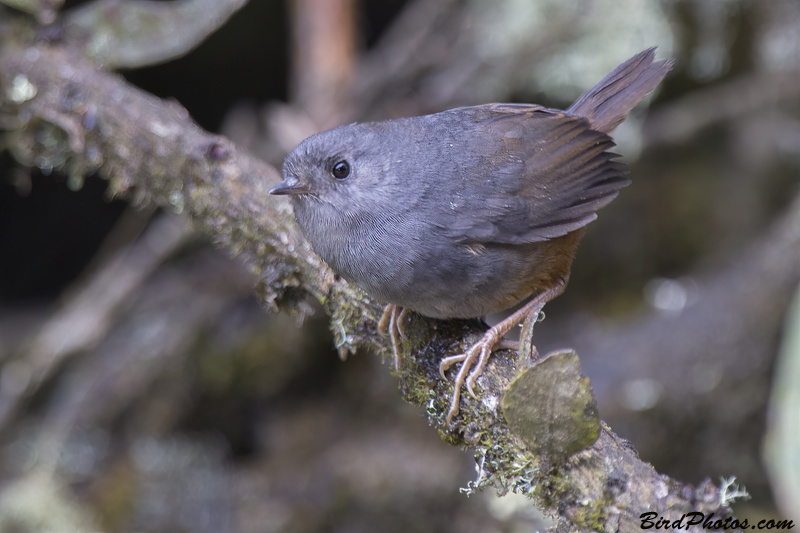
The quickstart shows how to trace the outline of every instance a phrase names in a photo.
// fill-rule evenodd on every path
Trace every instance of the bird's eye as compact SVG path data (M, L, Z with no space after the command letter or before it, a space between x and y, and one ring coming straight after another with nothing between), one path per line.
M332 168L331 173L336 180L343 180L347 178L350 174L350 167L346 160L341 160L334 164Z

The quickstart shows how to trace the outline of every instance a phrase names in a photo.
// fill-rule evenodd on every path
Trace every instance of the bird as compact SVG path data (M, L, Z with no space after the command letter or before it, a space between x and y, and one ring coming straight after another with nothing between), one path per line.
M462 353L441 359L439 370L442 377L453 364L460 363L446 420L449 425L458 412L462 385L474 396L474 385L495 349L504 345L502 337L529 317L537 319L545 304L565 291L575 254L588 223L629 184L623 164L616 159L610 133L643 98L658 85L672 67L672 60L655 61L655 48L649 48L623 62L564 111L532 104L498 103L461 107L427 115L344 125L303 139L284 159L281 182L271 188L270 194L289 196L296 221L317 254L341 277L387 305L378 328L390 334L396 370L400 372L399 337L404 335L402 324L409 310L434 319L477 318L525 303Z

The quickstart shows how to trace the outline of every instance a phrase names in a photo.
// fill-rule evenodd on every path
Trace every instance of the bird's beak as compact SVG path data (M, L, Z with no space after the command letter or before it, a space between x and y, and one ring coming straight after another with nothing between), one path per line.
M301 182L294 176L288 176L281 182L270 189L269 194L274 195L293 195L309 193L310 189L307 184Z

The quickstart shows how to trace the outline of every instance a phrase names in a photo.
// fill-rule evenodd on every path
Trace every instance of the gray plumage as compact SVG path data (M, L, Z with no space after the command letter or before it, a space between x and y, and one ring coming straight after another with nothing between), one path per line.
M336 273L378 299L436 318L475 317L508 308L560 280L565 282L583 229L629 182L610 148L614 145L608 134L669 70L670 62L654 62L651 48L622 64L565 111L524 104L491 104L458 108L426 116L347 125L314 135L300 143L284 161L283 181L270 192L290 195L296 219L313 247ZM349 168L346 178L335 177L344 173L342 162Z

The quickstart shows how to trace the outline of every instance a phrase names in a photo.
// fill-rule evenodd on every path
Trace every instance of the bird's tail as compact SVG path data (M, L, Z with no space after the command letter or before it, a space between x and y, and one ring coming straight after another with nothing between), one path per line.
M574 102L567 111L572 114L584 117L590 122L592 129L608 134L620 123L624 120L625 116L662 80L674 63L670 60L654 62L655 48L650 48L640 53L621 64L591 89Z

